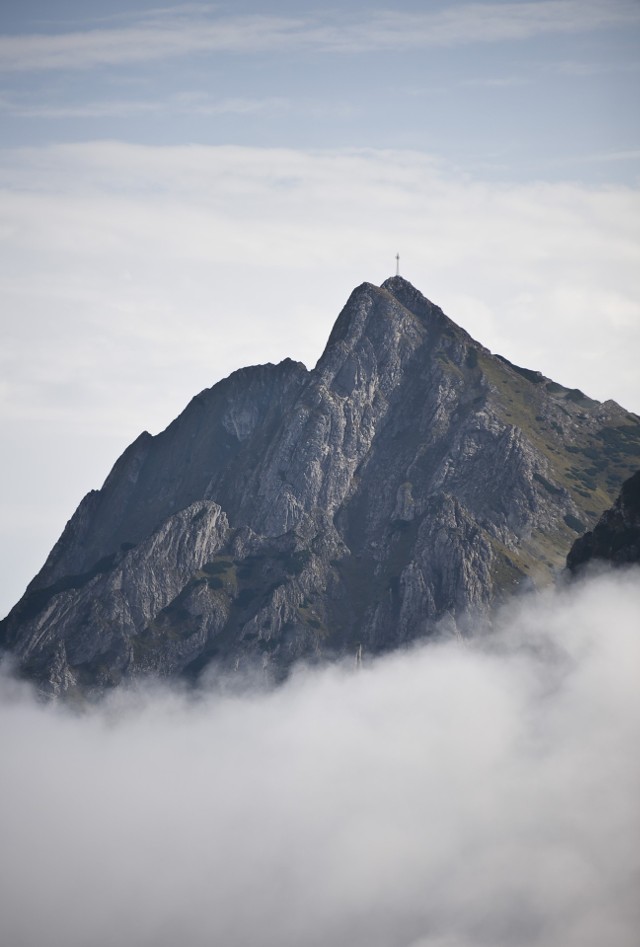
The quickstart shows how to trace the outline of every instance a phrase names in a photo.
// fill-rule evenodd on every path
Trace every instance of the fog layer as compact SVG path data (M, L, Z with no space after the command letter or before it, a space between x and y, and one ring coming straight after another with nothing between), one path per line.
M100 708L81 715L37 702L27 687L3 675L0 699L2 761L0 941L13 947L174 947L178 944L277 947L556 947L633 947L639 929L640 745L640 572L594 577L584 584L521 601L499 615L497 635L470 643L451 641L418 647L356 669L342 666L298 673L281 689L215 690L196 699L153 687L110 697Z

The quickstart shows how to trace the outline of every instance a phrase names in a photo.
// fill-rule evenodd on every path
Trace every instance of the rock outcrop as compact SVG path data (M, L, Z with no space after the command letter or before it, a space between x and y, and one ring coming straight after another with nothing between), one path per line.
M574 543L567 558L567 567L574 574L581 571L588 563L604 562L614 566L619 566L640 563L640 471L624 482L620 493L613 506L604 512L593 530L588 532Z
M142 434L118 460L102 489L85 496L41 570L1 627L2 640L27 674L55 693L100 689L141 673L195 678L212 662L233 668L256 662L280 676L296 660L388 650L443 626L459 631L461 615L482 610L523 583L542 585L561 567L575 536L596 523L626 477L640 465L640 419L612 402L601 403L491 354L406 281L396 276L379 287L364 283L352 293L314 370L292 361L244 369L195 397L182 414L160 435Z

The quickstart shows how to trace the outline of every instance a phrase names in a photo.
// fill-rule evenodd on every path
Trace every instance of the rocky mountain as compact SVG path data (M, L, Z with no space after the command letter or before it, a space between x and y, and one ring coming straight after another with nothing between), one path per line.
M401 277L390 278L380 287L365 283L354 290L335 325L323 354L312 372L292 361L243 369L195 397L180 416L159 436L143 433L119 458L101 490L86 495L41 570L0 628L4 647L14 653L23 671L52 693L88 692L143 673L197 678L211 662L236 669L257 663L278 677L296 660L385 651L444 627L459 634L461 615L484 609L522 583L545 584L562 565L575 536L596 523L630 473L640 465L640 419L610 401L603 404L490 353Z
M620 493L613 506L604 512L593 530L576 540L567 558L567 567L574 574L581 571L586 565L600 561L616 566L640 563L640 471L624 482Z

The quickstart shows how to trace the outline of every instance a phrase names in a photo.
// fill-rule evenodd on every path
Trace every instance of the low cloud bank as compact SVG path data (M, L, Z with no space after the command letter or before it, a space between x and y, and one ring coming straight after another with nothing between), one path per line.
M515 947L633 947L639 927L640 689L640 572L604 576L514 604L500 614L496 635L470 644L448 641L378 660L361 670L337 668L300 672L281 689L214 692L195 699L163 689L116 695L83 717L35 701L29 689L4 675L0 692L2 759L0 918L1 942L19 947L165 947L177 944L278 947L464 947L507 945Z

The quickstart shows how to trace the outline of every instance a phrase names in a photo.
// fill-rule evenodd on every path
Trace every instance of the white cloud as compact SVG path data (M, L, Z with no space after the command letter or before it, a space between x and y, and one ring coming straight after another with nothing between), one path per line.
M640 150L612 151L608 151L576 157L572 163L583 161L592 163L609 162L624 162L628 161L637 162L640 157Z
M631 0L612 0L605 6L597 0L534 0L530 2L449 4L428 12L414 13L404 11L339 14L316 11L311 15L288 17L269 15L219 16L198 5L160 10L127 26L94 28L73 32L0 36L0 69L11 71L54 69L75 69L148 61L202 52L222 52L239 53L307 48L322 51L363 52L379 50L461 46L468 44L518 41L540 35L636 26L640 21L640 10Z
M634 946L640 919L637 899L640 696L638 692L640 587L636 573L609 576L513 605L498 621L497 640L431 645L376 661L362 671L334 668L301 673L280 690L210 691L195 701L164 690L115 695L105 706L81 715L36 703L25 689L5 677L0 690L0 736L3 746L2 869L0 904L4 936L12 944L85 947L233 944L357 947L525 947Z
M89 30L59 34L30 34L0 37L0 68L9 71L52 69L83 69L97 66L141 62L201 52L219 51L234 52L254 52L260 50L276 50L289 45L297 38L304 43L304 35L299 36L304 21L277 17L248 16L211 21L198 19L190 20L170 18L164 23L140 23L129 27L113 28L94 28Z
M450 4L426 13L406 13L391 11L373 16L370 21L352 30L336 29L331 38L327 37L327 44L347 50L394 49L441 46L451 47L481 43L512 42L547 34L572 33L637 24L640 20L637 7L625 0L608 5L606 10L601 3L576 0L531 0L531 2L495 3L468 3Z
M491 77L485 78L477 77L461 80L457 83L461 86L493 88L511 88L515 86L525 85L531 81L529 78L518 76L506 76L502 77Z
M44 333L56 318L55 334L65 348L98 329L119 359L127 355L118 342L140 338L151 358L170 359L181 349L209 362L214 351L222 373L240 366L231 350L240 340L249 360L292 355L315 362L347 292L364 278L378 283L388 275L398 248L404 273L421 289L486 344L600 398L616 397L631 408L640 409L640 396L632 354L638 341L636 270L640 239L637 228L640 194L630 187L585 187L569 184L495 184L444 171L428 156L410 152L351 151L319 152L231 147L154 148L107 142L6 152L0 175L4 187L0 220L7 263L4 274L5 312L21 313L8 334L16 340L11 363L34 368L33 356L20 358L20 345L26 341L19 322L40 317ZM296 314L313 301L314 320L301 323ZM494 313L493 325L484 325L487 309ZM585 360L600 358L596 371ZM241 274L253 274L250 286Z
M99 119L154 114L165 116L174 113L207 116L231 114L244 115L260 112L281 112L290 108L290 101L280 97L258 98L240 97L217 99L201 94L190 94L186 93L159 99L130 99L91 101L76 105L58 105L44 101L36 104L4 97L0 98L0 111L23 118L66 119Z

